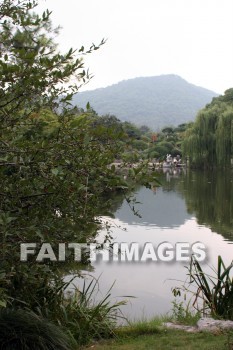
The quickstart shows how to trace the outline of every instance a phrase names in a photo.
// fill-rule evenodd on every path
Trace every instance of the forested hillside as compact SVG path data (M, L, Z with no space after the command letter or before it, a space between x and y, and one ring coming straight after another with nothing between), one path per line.
M101 115L110 113L124 121L129 121L139 125L145 124L155 130L168 125L178 126L180 124L194 120L198 111L211 101L213 97L218 96L215 92L199 87L189 83L180 77L175 75L161 75L163 76L145 77L126 80L108 87L80 93L74 96L73 101L79 107L85 108L88 101L96 112Z

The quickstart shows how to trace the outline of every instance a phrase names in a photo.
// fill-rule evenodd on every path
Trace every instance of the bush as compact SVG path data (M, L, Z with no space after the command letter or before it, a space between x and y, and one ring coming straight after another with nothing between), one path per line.
M4 350L69 350L74 349L74 344L69 336L64 333L62 329L47 321L47 320L32 313L21 309L15 310L7 308L0 308L0 348Z
M114 303L110 303L111 289L101 298L98 297L98 280L93 279L87 283L84 282L82 289L79 290L77 286L73 287L72 282L75 277L67 282L55 275L53 279L44 280L40 279L38 285L35 284L34 292L28 280L27 288L31 292L27 292L26 289L22 290L20 294L22 296L23 290L26 296L23 300L17 300L16 298L8 297L6 302L8 311L10 308L30 310L41 319L46 319L60 328L61 324L78 344L86 344L93 339L108 338L113 336L118 317L123 317L119 311L119 306L125 304L124 300ZM4 300L1 305L5 305ZM34 278L31 282L35 283Z

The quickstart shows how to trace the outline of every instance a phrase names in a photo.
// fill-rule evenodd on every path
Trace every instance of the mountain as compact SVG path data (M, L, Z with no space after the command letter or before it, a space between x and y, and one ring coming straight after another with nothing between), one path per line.
M123 121L129 121L139 125L146 125L155 130L168 125L176 126L185 122L193 121L198 111L207 104L211 102L212 98L218 95L214 92L194 85L189 83L177 75L163 75L151 77L143 77L125 80L105 88L99 88L94 90L82 92L75 95L73 102L79 107L85 108L88 101L92 108L100 115L109 114L114 115Z

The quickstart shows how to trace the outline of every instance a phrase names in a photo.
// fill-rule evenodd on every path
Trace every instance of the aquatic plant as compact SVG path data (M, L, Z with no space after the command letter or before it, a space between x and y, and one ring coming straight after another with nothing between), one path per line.
M191 292L194 296L193 306L204 315L211 315L212 317L233 320L233 280L232 276L233 262L228 266L225 266L221 256L218 257L217 269L212 269L213 275L204 271L198 261L193 257L192 257L189 268L187 266L189 282L186 282L182 288L173 288L174 296L181 295L181 289L186 292ZM200 306L200 299L202 302L202 306ZM194 292L192 287L194 287Z

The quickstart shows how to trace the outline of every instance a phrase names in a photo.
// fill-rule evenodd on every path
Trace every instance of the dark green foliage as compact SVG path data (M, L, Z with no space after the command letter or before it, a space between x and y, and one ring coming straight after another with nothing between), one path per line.
M72 94L77 92L80 85L89 79L88 71L84 71L82 58L78 54L90 53L99 48L93 44L89 50L80 49L79 53L72 49L61 55L52 39L58 31L52 29L48 10L41 16L33 14L33 10L37 5L37 1L3 0L0 4L0 29L1 52L5 54L0 56L0 181L1 185L0 204L0 238L1 244L0 259L1 263L0 278L0 306L28 309L51 320L56 324L68 327L73 321L71 313L67 313L70 324L65 323L60 310L71 308L72 300L64 300L61 295L64 291L63 276L70 273L78 273L81 266L77 265L72 270L69 264L72 257L68 258L67 264L45 260L42 264L35 261L35 256L31 256L28 262L20 262L20 243L35 242L40 246L43 242L51 243L56 254L58 243L76 242L81 243L94 241L100 224L98 217L105 208L109 209L108 201L101 200L108 192L117 190L123 181L109 165L116 157L120 149L118 141L122 136L122 131L109 127L108 119L93 127L97 115L90 107L85 111L70 108L70 101ZM84 259L83 263L89 263Z
M25 310L16 310L5 308L0 308L0 348L3 350L68 350L75 349L74 345L68 335L64 333L62 329L49 322L45 319Z
M174 75L162 75L164 76L148 77L126 80L114 85L101 89L83 92L74 96L73 103L81 107L85 107L88 100L98 114L103 114L112 113L122 120L131 122L140 125L144 124L148 126L153 130L157 130L165 126L172 125L176 126L193 120L199 110L205 106L217 94L211 91L190 84L178 76Z
M91 279L87 284L84 280L82 288L74 287L72 278L69 282L64 282L57 272L52 274L52 271L41 266L41 268L33 267L31 273L28 269L28 280L21 269L19 276L15 276L14 281L7 280L6 283L11 283L11 288L17 288L8 292L5 300L8 305L7 309L0 308L0 310L9 310L9 308L17 309L21 308L23 316L25 311L29 310L33 311L35 319L38 316L51 322L59 327L62 326L69 334L74 343L81 344L85 344L94 339L106 338L114 336L115 329L118 318L123 317L118 308L126 303L122 300L115 302L111 302L111 287L105 296L98 297L98 280ZM76 286L83 281L76 281ZM16 333L20 328L16 328ZM70 271L69 267L66 268Z

